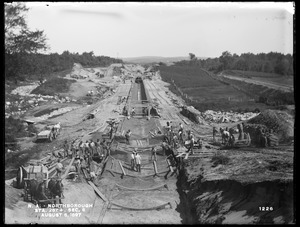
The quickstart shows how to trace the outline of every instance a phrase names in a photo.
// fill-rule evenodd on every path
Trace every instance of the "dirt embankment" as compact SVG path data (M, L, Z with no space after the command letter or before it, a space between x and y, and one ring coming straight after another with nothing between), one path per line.
M270 180L241 182L241 181L223 177L213 177L210 181L204 176L208 166L199 163L195 169L195 164L192 160L193 164L185 163L185 167L181 172L177 184L181 199L179 205L183 218L183 223L190 224L268 224L282 224L293 223L294 219L293 202L293 184L292 180ZM247 175L243 178L247 179Z
M260 124L265 126L269 129L272 129L274 133L278 136L279 140L279 142L284 143L289 142L294 139L294 117L292 113L288 113L292 111L269 110L266 110L257 116L249 120L247 123L254 124Z

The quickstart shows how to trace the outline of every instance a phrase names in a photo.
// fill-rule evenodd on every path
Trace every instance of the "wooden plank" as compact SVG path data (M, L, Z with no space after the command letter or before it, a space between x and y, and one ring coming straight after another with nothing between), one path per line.
M82 168L82 171L86 179L88 180L89 178L87 171L85 168Z
M75 159L75 157L73 157L66 170L64 174L61 178L62 179L66 178L66 176L67 176L70 169Z
M153 163L154 167L155 175L159 174L158 173L156 162L155 160Z
M167 159L166 158L167 165L168 163L169 168L172 173L174 172L173 167L171 165L169 160Z
M126 176L126 173L123 167L121 162L119 161L118 161L124 176Z
M189 153L186 154L184 159L188 159Z
M179 154L175 157L180 157L184 155L185 154L187 153L184 152Z
M88 182L88 183L91 187L92 185L92 187L98 196L105 202L109 201L108 200L105 196L105 195L101 193L99 189L95 186L93 182L89 181Z
M188 125L190 124L183 118L181 118L187 126Z

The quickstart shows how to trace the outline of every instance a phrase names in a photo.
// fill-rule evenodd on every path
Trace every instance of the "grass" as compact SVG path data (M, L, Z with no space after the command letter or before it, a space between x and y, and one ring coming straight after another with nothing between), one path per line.
M161 66L160 68L161 76L163 80L170 83L170 90L176 94L182 96L188 105L192 105L200 111L211 110L220 110L227 111L231 110L236 111L242 111L249 109L253 111L258 108L263 110L266 105L255 102L255 97L234 88L228 83L220 81L210 76L198 66L178 66L174 65L172 66ZM179 88L184 94L183 97L178 89ZM190 97L185 98L185 93ZM171 84L174 80L175 85Z
M52 96L58 93L63 93L68 92L69 88L72 83L76 82L76 80L71 80L58 77L52 77L44 83L42 84L36 88L31 92L33 94L50 95Z
M234 70L226 70L223 72L234 76L238 76L253 77L270 78L274 78L283 77L282 75L274 73L268 73L262 72L250 71Z
M257 80L259 81L266 82L291 86L293 86L294 82L294 77L292 76L284 76L279 74L273 73L268 73L251 71L231 70L225 70L224 73L234 76L240 77L244 77Z

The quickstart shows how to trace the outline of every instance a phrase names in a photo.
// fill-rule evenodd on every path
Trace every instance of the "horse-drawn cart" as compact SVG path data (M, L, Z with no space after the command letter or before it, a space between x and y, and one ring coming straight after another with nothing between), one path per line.
M53 203L59 199L59 201L62 197L63 186L60 179L51 179L49 182L49 173L48 168L42 165L31 165L27 167L20 167L17 177L17 182L24 187L24 201L29 202L33 202L34 204L38 204L42 206Z
M39 190L43 189L47 189L48 177L48 168L42 165L34 166L35 165L31 165L27 167L27 170L23 168L26 172L23 173L23 177L25 175L27 176L23 178L24 182L24 201L28 201L36 203L36 201L38 202L37 194L40 194Z

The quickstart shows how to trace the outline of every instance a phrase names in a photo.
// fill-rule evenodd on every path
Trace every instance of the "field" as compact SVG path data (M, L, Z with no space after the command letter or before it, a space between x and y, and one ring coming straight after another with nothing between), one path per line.
M221 110L234 110L250 108L251 110L256 108L263 109L264 105L255 102L254 97L233 87L210 76L204 71L200 68L196 66L161 66L160 69L162 79L171 84L170 88L175 94L180 94L187 99L186 101L190 100L190 104L192 104L201 111L205 111L206 109Z
M225 72L224 70L224 74L234 76L247 78L252 79L259 81L271 83L286 86L293 87L294 81L294 77L290 76L285 76L273 73L256 72L252 71L231 70L230 70L226 70Z

